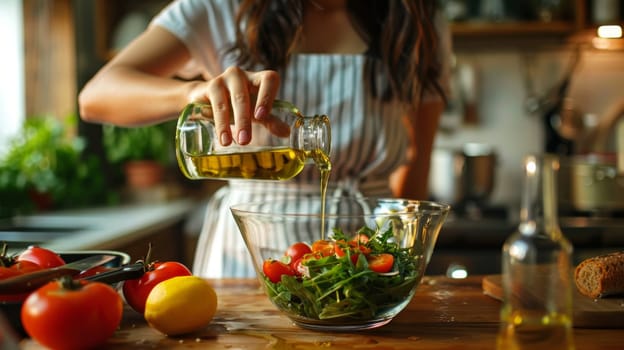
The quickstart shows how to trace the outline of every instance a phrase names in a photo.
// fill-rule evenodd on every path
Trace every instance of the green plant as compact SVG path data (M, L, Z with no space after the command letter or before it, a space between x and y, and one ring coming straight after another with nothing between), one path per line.
M11 139L7 153L0 158L0 217L6 217L21 213L29 213L42 206L37 200L43 198L51 208L65 208L104 203L114 199L107 191L100 161L95 155L81 155L85 145L85 140L79 137L73 137L67 132L73 128L77 119L73 117L67 118L63 123L54 118L42 117L37 118L33 117L26 120L21 134Z
M162 164L167 164L173 160L175 129L175 120L163 123L140 127L121 127L109 125L104 125L103 130L103 140L108 160L114 164L120 164L128 161L139 160L154 160Z

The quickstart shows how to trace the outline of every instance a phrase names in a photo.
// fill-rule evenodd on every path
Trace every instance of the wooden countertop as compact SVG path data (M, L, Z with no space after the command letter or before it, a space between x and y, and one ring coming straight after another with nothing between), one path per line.
M295 326L272 305L255 279L210 280L219 297L218 311L210 325L197 333L177 338L169 338L150 328L139 314L127 308L124 312L124 319L120 328L110 340L105 348L118 349L325 349L494 349L497 331L500 302L483 294L481 285L482 277L476 276L461 280L454 280L443 277L426 277L409 306L389 324L375 330L352 333L326 333L307 330ZM577 329L573 330L577 349L621 349L624 342L624 332L620 329ZM34 341L27 339L20 343L21 349L41 349Z

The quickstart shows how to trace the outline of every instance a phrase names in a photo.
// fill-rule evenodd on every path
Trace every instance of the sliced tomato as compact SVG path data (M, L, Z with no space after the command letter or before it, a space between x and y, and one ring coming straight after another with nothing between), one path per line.
M383 254L379 254L369 255L367 258L369 269L375 272L380 273L384 273L389 272L392 268L394 261L394 255L386 253L381 253Z
M368 255L371 253L371 249L365 245L365 243L360 242L362 241L353 241L353 240L349 242L349 245L361 253L367 256Z
M337 241L335 245L335 250L336 256L341 257L343 257L347 255L349 256L352 263L356 264L358 259L359 251L357 247L352 247L351 245L344 241Z
M317 252L321 253L322 256L330 256L335 254L335 246L334 242L326 240L318 240L313 243L311 248L312 252Z
M295 276L296 274L294 269L289 265L282 262L278 260L270 259L266 259L263 264L263 271L265 275L271 282L276 283L280 282L283 275Z

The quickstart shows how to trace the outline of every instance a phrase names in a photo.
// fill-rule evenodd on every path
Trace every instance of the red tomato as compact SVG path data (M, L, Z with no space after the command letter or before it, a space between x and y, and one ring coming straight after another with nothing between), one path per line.
M381 254L377 254L368 256L367 261L368 259L368 265L371 270L378 273L384 273L389 272L392 268L394 262L394 258L392 254L383 253Z
M290 265L291 267L294 271L297 276L299 276L306 275L306 271L307 269L302 263L304 260L304 258L302 257L292 262L291 263Z
M6 267L0 267L0 280L8 278L35 271L42 268L38 265L29 261L17 261ZM27 293L13 294L0 294L0 301L23 301L31 292L25 292Z
M11 267L0 267L0 280L16 276L22 273L19 272L19 271Z
M21 319L23 327L30 336L44 346L54 349L81 349L92 348L104 344L113 334L118 327L122 318L123 302L116 290L107 284L82 280L76 281L69 278L51 282L31 293L24 303L21 310Z
M367 256L368 255L371 253L371 249L365 245L360 242L352 241L350 241L349 244L352 247L357 250L361 253Z
M23 261L17 261L7 267L0 267L0 280L22 274L27 273L41 269L41 267L35 263L30 261L25 260Z
M295 271L291 266L280 261L271 259L266 259L263 264L263 271L265 275L271 282L276 283L280 282L282 275L287 275L294 276L296 275Z
M342 257L348 254L349 254L351 262L354 264L358 263L357 262L359 253L358 252L357 247L351 247L350 245L343 241L337 241L335 245L335 252L338 257Z
M311 248L312 252L319 252L324 256L330 256L334 254L335 252L334 243L330 241L326 240L318 240L313 243Z
M191 271L183 264L175 261L159 262L148 263L144 274L140 278L131 280L126 280L123 285L123 294L128 304L136 311L143 314L145 310L145 305L148 295L155 286L162 281L178 276L188 276L192 275Z
M30 261L44 268L51 268L63 265L65 264L65 261L56 253L48 249L36 246L30 246L26 249L17 256L17 261Z
M286 250L285 255L291 257L290 261L291 265L291 267L293 263L301 258L305 255L312 252L312 251L309 245L303 242L298 242L293 244Z
M27 292L28 293L12 294L0 294L0 302L13 301L22 301L31 293ZM8 267L0 267L0 279L12 277L19 275L20 273L15 270Z

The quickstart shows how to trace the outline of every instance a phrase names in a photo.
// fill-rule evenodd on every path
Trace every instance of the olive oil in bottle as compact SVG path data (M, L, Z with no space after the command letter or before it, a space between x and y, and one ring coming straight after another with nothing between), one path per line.
M299 174L308 162L314 162L321 171L330 169L329 158L331 138L329 120L325 115L309 117L302 116L292 104L282 101L275 101L269 117L262 121L252 123L252 142L248 145L237 145L236 143L226 146L219 144L214 123L214 117L210 105L198 103L189 104L182 112L178 120L176 135L176 154L180 169L189 179L226 179L239 178L261 180L288 180Z
M251 152L243 152L195 156L191 156L190 160L196 170L197 177L208 178L239 178L273 180L285 180L290 179L299 174L305 164L306 156L304 151L288 148L280 149L268 149Z
M559 166L558 159L551 155L526 157L524 164L524 184L520 223L516 232L509 237L504 244L502 253L503 303L501 310L500 328L497 340L497 349L504 350L574 349L572 330L572 267L571 259L572 247L561 231L557 219L556 188L556 173Z

